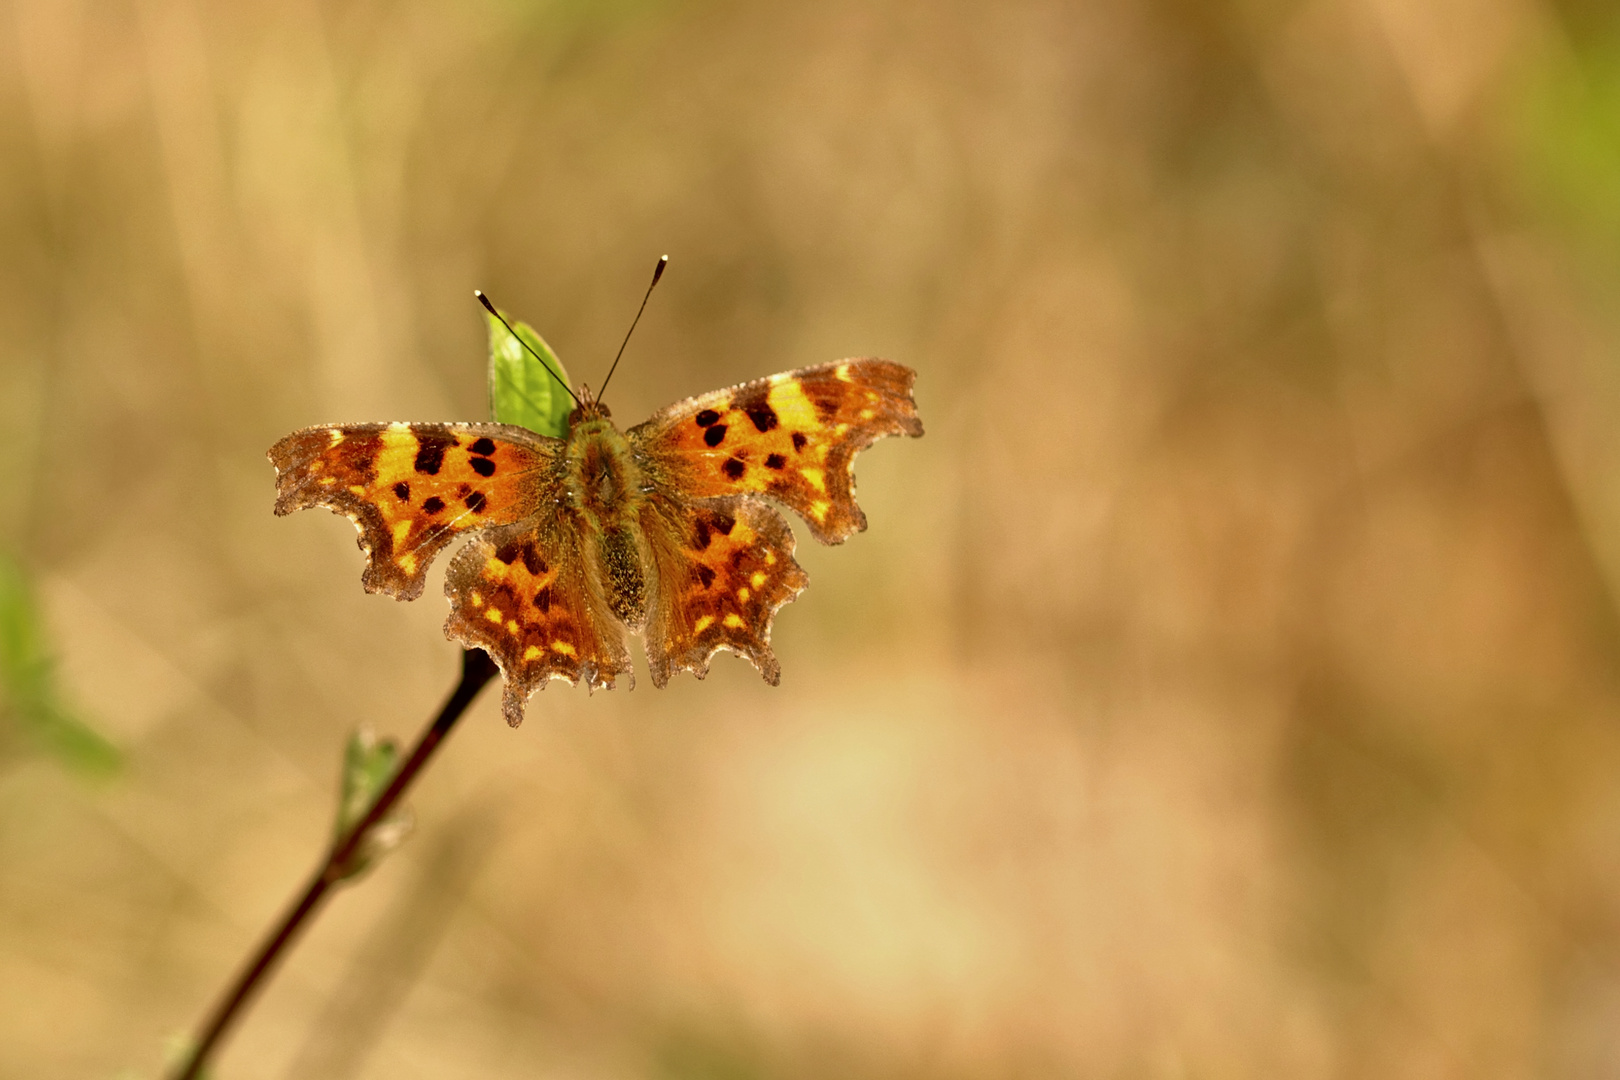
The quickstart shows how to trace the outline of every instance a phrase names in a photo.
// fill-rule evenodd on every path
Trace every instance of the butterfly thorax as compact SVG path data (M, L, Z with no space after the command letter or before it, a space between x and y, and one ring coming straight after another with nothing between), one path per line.
M627 440L607 416L586 414L573 422L568 435L566 501L579 518L588 556L600 567L605 599L616 616L631 628L639 628L645 621L647 594L646 569L649 561L639 523L645 499L645 479Z

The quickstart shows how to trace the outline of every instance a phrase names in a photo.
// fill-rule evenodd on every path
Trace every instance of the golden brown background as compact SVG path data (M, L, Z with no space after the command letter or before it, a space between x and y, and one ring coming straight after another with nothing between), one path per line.
M274 519L266 446L317 421L480 419L486 410L478 286L543 331L580 380L599 382L658 253L673 259L613 388L615 416L630 423L678 396L845 355L884 355L915 366L926 439L884 441L859 461L868 532L833 550L799 537L814 586L778 617L779 689L724 655L707 681L592 696L553 686L511 732L487 692L413 795L419 833L369 880L336 898L226 1048L219 1078L863 1078L1612 1077L1620 1073L1620 34L1611 5L1502 0L1294 0L887 3L0 0L0 546L35 576L71 702L124 752L122 770L99 782L37 752L0 761L0 1078L151 1077L306 875L329 828L341 744L359 723L410 738L455 680L436 571L425 599L405 606L362 593L351 526L324 512Z

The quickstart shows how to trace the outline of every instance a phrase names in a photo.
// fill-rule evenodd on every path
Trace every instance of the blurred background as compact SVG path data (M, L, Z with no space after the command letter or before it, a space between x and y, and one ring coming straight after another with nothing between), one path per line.
M883 441L858 462L869 531L834 549L798 534L813 586L776 619L779 689L732 656L660 693L644 675L633 693L546 690L512 732L486 692L413 794L417 835L362 884L337 896L229 1042L216 1075L237 1078L1611 1077L1620 1070L1620 16L1602 0L1127 0L888 3L0 0L0 551L11 572L7 708L0 729L0 1077L150 1079L303 881L330 830L343 742L362 723L409 741L457 677L436 573L412 605L362 593L351 525L323 511L273 518L269 444L313 422L485 417L485 336L474 287L543 332L579 380L599 383L659 253L673 259L614 383L614 416L629 425L676 398L813 362L876 354L915 366L926 439Z

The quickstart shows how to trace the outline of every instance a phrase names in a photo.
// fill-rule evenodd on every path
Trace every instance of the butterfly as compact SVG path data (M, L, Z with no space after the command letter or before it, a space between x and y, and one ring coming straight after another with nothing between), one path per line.
M267 453L277 472L276 515L322 505L353 520L366 561L364 588L406 601L420 596L432 559L455 540L471 539L450 561L444 589L451 605L446 637L490 654L504 675L503 716L514 728L521 722L529 694L554 678L606 689L633 672L625 632L642 632L652 680L660 688L682 669L703 679L717 650L728 649L750 660L772 686L781 678L769 636L775 612L806 588L808 576L794 559L795 536L771 500L798 513L818 541L836 545L867 526L855 499L854 457L884 435L923 435L912 394L915 371L888 360L865 358L802 368L680 401L621 433L601 399L582 386L562 439L503 423L373 423L309 427L280 439Z

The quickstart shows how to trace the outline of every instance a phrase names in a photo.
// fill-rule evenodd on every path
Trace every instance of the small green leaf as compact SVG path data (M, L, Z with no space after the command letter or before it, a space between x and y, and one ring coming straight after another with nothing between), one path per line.
M121 758L114 745L71 713L60 701L42 619L27 577L16 563L0 554L0 720L9 721L24 738L48 750L72 766L90 774L106 774L116 770Z
M341 780L339 805L334 824L334 843L338 842L361 820L394 775L399 763L399 743L392 738L380 739L371 729L362 727L352 735L345 749ZM400 846L412 830L414 823L410 811L401 805L397 807L373 826L353 858L343 870L341 879L349 880L363 873L390 852Z
M489 377L492 415L495 422L522 426L541 434L560 438L566 437L568 416L574 403L558 377L565 383L568 375L549 345L527 324L508 319L517 335L559 376L550 375L535 357L494 316L486 314L490 346Z

